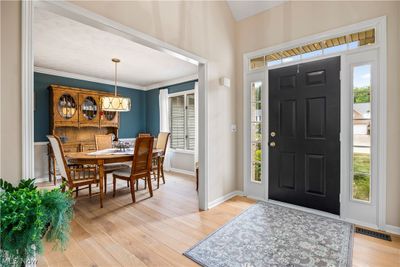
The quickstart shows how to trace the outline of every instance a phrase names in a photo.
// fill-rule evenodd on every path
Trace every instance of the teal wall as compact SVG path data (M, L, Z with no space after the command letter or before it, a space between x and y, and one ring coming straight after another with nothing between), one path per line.
M160 130L159 127L160 123L159 122L159 89L154 89L146 92L146 114L147 116L146 121L146 125L147 132L151 133L152 135L157 136ZM195 81L191 81L174 85L167 87L163 87L162 90L167 88L169 93L175 93L194 89L194 85L197 80L193 80Z
M46 135L49 134L49 122L50 118L49 113L49 105L50 101L49 96L49 85L54 84L83 88L88 89L105 91L110 92L114 92L114 87L110 85L63 77L38 73L34 73L35 110L34 115L34 142L47 141ZM138 132L146 132L146 104L146 91L121 87L118 87L118 93L123 96L131 98L132 108L130 112L122 112L120 115L120 119L119 138L128 138L137 136Z
M129 138L136 137L139 132L148 132L155 136L159 134L159 89L144 91L130 88L118 87L118 93L123 96L131 98L132 108L130 112L121 112L120 118L119 138ZM49 111L49 105L50 101L48 88L50 84L55 84L110 92L114 92L114 87L110 85L52 75L38 73L34 73L35 110L34 115L34 142L47 141L46 135L49 134L49 124L50 120ZM192 81L174 85L168 87L168 93L174 93L194 89L194 85L195 81Z

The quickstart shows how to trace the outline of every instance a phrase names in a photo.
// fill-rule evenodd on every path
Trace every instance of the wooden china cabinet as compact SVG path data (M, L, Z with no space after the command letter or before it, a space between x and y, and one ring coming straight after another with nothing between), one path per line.
M118 138L119 120L119 112L101 111L101 96L112 96L113 94L108 92L56 85L49 85L50 95L50 133L59 136L63 143L64 152L74 152L96 150L95 141L95 135L100 134L111 134ZM49 182L55 174L55 160L49 144L48 148L49 154L48 160L49 174Z

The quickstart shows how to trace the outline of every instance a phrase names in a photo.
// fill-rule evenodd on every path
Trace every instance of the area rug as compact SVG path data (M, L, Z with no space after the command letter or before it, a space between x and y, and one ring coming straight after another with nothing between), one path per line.
M302 266L351 266L352 259L353 225L345 222L265 202L258 202L228 223L188 250L183 254L202 266L213 267L226 266L233 267Z

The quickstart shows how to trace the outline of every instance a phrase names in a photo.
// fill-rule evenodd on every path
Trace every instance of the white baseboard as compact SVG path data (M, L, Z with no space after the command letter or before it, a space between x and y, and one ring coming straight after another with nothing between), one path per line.
M208 204L208 209L210 209L232 198L236 196L243 196L243 192L241 191L234 191L232 192L231 192L210 202Z
M364 222L358 220L346 218L343 218L344 221L357 225L373 229L377 230L381 230L383 229L379 229L378 225Z
M44 176L46 177L36 177L35 179L35 183L38 183L50 181L47 179L49 179L48 176Z
M259 201L267 201L263 198L262 198L255 196L249 195L245 195L247 198Z
M398 235L400 235L400 227L391 225L385 225L385 231L391 233Z
M170 168L168 171L179 173L188 175L195 176L195 172L193 172L186 170L178 169L174 168Z

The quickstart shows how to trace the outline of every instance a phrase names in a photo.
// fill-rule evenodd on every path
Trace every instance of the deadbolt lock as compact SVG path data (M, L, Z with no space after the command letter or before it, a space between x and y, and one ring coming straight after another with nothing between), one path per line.
M273 131L270 133L271 137L275 137L276 135L277 134Z
M275 147L276 145L276 143L274 142L270 142L270 147Z

